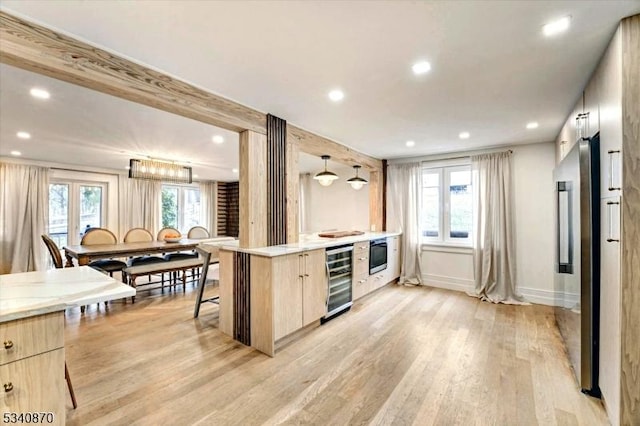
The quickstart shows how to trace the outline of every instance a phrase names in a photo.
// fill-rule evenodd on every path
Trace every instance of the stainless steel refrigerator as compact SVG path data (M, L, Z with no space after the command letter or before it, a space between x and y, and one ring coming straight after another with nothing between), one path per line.
M598 385L599 343L599 303L600 295L599 276L600 254L599 181L599 133L592 138L579 140L555 169L554 175L556 198L556 261L554 279L556 298L555 318L566 347L570 361L582 391L590 395L600 397L600 390Z

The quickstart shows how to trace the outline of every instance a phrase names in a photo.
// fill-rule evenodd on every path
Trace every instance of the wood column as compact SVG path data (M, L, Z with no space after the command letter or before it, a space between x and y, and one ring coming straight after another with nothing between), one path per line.
M622 234L621 275L621 402L620 423L624 425L640 425L640 248L640 72L640 15L636 15L623 20L621 24L622 34L622 73L623 95L622 99L623 161L623 176L621 228Z
M369 231L373 231L378 232L383 231L383 193L384 189L383 184L383 171L380 169L375 171L371 171L369 177L369 211L370 227Z
M240 145L239 149L240 163L240 210L239 243L240 247L247 248L262 247L267 246L267 194L265 188L267 179L266 156L266 136L252 131L248 130L240 133Z

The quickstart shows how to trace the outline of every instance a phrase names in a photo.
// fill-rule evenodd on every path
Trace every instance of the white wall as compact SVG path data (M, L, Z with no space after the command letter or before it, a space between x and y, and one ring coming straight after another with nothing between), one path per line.
M331 186L323 187L316 181L312 179L309 186L309 193L305 205L307 212L308 224L302 233L315 233L327 230L356 230L367 231L369 226L369 190L368 186L356 191L345 181L355 175L353 168L333 163L329 169L340 177ZM369 180L369 174L364 170L360 170L359 175L365 179Z
M550 305L554 303L553 277L554 253L554 196L552 172L555 166L555 145L551 143L520 145L510 148L514 151L513 158L515 203L516 259L517 289L531 302ZM473 258L471 249L425 246L422 253L422 264L423 280L427 285L463 291L471 291L473 287Z

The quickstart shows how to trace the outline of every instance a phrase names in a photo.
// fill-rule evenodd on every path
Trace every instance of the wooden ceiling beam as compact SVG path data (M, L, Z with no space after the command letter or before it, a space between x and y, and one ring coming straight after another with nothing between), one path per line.
M226 129L238 132L249 130L266 135L266 114L201 89L160 72L115 55L107 51L4 12L0 10L0 62L88 88ZM292 143L298 143L300 151L313 155L331 155L333 160L350 165L358 164L371 171L381 170L382 164L380 160L359 152L327 138L320 136L289 123L287 135Z
M239 132L249 130L266 134L266 114L221 97L152 69L117 56L104 50L30 22L0 11L0 61L4 63L152 107L226 129Z

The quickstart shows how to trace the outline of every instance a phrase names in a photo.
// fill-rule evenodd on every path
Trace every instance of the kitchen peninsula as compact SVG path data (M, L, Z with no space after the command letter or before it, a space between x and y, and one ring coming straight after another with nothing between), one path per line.
M315 236L302 237L298 243L256 248L242 248L235 246L222 246L219 253L220 267L220 331L271 356L275 355L278 343L301 329L320 324L320 320L332 314L330 299L334 292L329 280L330 268L329 253L335 248L346 248L350 253L347 267L342 275L349 278L340 282L347 284L351 302L397 279L400 274L400 240L398 232L374 232L339 238L323 238ZM385 266L377 272L370 268L370 248L373 241L382 241L386 249Z
M49 270L14 274L0 275L0 339L5 347L0 354L0 379L4 388L4 396L0 405L1 412L24 413L28 412L51 413L46 422L57 424L65 424L65 397L64 312L66 308L88 305L135 295L135 290L87 266Z

